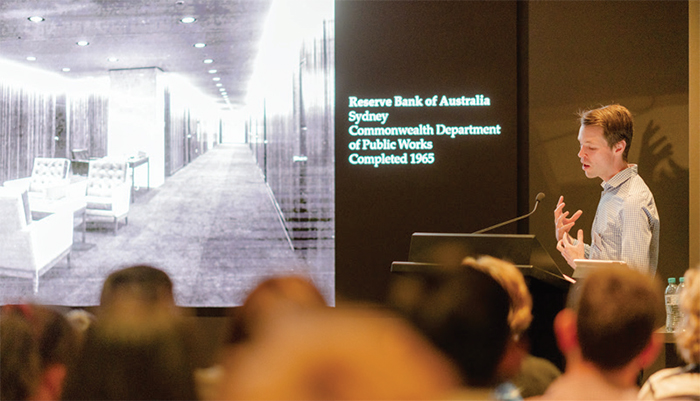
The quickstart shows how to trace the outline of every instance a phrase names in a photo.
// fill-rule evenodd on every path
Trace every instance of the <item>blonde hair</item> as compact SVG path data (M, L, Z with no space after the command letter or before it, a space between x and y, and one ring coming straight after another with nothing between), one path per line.
M680 326L674 333L676 340L676 346L681 357L688 363L700 363L700 266L687 270L684 276L685 284L685 288L681 295L680 302L680 309L684 313L685 317Z
M489 275L495 279L507 292L511 301L510 312L509 310L508 321L511 331L514 335L518 335L524 332L529 326L533 318L532 313L532 297L526 285L523 274L513 264L497 258L489 256L482 256L477 259L469 257L463 260L463 265L468 265Z

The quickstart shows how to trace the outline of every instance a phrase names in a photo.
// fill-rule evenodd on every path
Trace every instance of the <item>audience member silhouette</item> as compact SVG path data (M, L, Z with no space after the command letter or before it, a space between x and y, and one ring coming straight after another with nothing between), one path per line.
M664 324L664 306L662 285L647 274L625 267L608 267L596 269L571 289L567 306L556 316L554 326L558 344L566 359L565 373L551 384L541 399L561 400L566 399L610 400L621 399L636 399L638 390L636 383L641 370L653 363L663 343L662 337L654 331Z
M21 305L3 305L0 317L0 400L60 400L66 375L72 364L78 345L77 335L63 315L58 311L46 306L25 304Z
M144 309L144 311L154 311L158 310L167 311L177 314L174 298L172 281L166 272L148 265L137 265L115 271L108 275L103 285L100 299L99 314L120 313L129 313L130 308Z
M185 325L175 307L171 280L165 272L149 266L135 266L111 273L104 284L96 321L87 330L81 352L74 369L69 372L63 399L72 400L197 400L195 389L191 331Z
M687 365L680 367L664 369L653 374L643 386L639 394L639 399L685 399L700 400L700 266L686 271L685 276L685 290L681 293L680 309L684 317L674 333L678 352Z
M231 316L217 381L205 391L198 392L192 355L192 336L174 302L172 281L164 271L143 264L115 271L106 278L95 318L91 316L82 342L66 317L52 308L33 305L5 305L0 313L1 377L1 399L131 400L266 399L346 400L354 399L494 399L499 383L514 379L528 355L518 341L532 321L532 299L521 273L510 263L489 256L465 259L461 266L436 270L415 280L395 280L388 302L399 314L367 306L330 308L312 281L300 276L277 276L261 281ZM649 276L628 268L600 268L572 287L567 306L555 319L556 340L567 361L566 371L550 385L540 399L636 399L638 371L652 364L663 342L654 330L664 324L662 285ZM686 271L686 289L680 302L686 317L676 334L678 350L689 365L653 374L638 396L645 398L700 397L700 306L700 267Z
M498 386L496 392L496 398L500 399L515 400L542 394L553 380L562 374L559 370L551 361L530 355L525 337L526 331L533 319L532 310L533 301L523 275L513 264L500 259L489 256L482 256L477 259L471 258L464 259L463 263L490 275L507 291L511 301L508 320L511 330L511 334L505 354L498 368L499 377L506 382Z
M327 303L318 289L310 280L302 276L290 275L282 275L268 278L259 283L247 296L242 305L234 310L230 321L226 345L234 345L246 342L255 336L256 331L268 320L280 315L295 313L309 309L326 307Z
M313 308L302 314L280 315L267 321L265 328L257 332L227 364L221 399L238 400L397 400L443 399L459 385L459 377L453 365L423 337L404 321L385 311L373 310L366 307L361 310L347 305L340 308Z
M237 358L237 352L256 337L264 329L268 322L279 316L295 315L310 309L325 308L327 303L317 288L308 278L298 275L280 275L266 278L256 285L247 295L242 305L231 309L221 350L218 350L218 361L212 366L195 369L195 378L199 397L204 400L217 399L220 391L221 381L224 375L223 364L226 360Z
M421 275L419 282L412 279L403 282L409 287L392 289L389 302L455 363L460 372L464 387L457 396L469 399L489 399L493 397L493 392L500 380L498 369L504 356L511 333L508 318L510 311L510 298L504 288L490 275L474 268L467 263L457 268L436 269L434 274ZM396 286L403 287L402 279L397 279Z

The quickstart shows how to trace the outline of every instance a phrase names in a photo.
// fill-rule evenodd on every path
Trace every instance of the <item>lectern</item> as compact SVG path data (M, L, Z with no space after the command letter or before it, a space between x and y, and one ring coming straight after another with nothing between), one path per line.
M549 359L563 370L563 357L557 348L552 326L555 315L565 306L566 295L571 284L570 277L574 271L568 266L560 266L553 260L534 235L506 234L426 233L418 232L412 235L407 261L393 261L390 272L400 275L412 275L418 278L426 278L439 273L445 268L459 266L465 257L493 256L513 263L523 274L533 298L533 321L528 332L532 354Z

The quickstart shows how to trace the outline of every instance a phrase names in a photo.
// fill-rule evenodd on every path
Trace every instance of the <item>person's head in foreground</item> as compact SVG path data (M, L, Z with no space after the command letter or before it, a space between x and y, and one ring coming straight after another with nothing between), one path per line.
M595 270L578 283L571 289L567 307L559 313L555 319L554 326L558 344L566 359L565 373L551 385L545 394L546 399L569 399L579 397L594 399L615 399L636 397L639 372L653 363L663 343L662 337L654 332L664 324L664 301L662 284L647 274L625 267L603 267Z
M262 399L273 400L379 400L438 399L443 398L459 385L459 379L453 365L425 339L399 317L383 312L346 306L342 308L328 308L311 310L304 314L279 316L266 322L265 328L244 344L236 355L224 362L225 372L220 395L221 399L240 400Z
M680 297L680 310L683 316L679 327L674 333L677 349L680 355L687 364L700 364L700 266L687 270L684 276L685 288Z
M284 315L327 306L326 302L319 290L308 278L296 275L282 275L268 278L259 283L247 296L242 305L234 310L230 320L226 345L236 345L248 341L255 336L259 326L267 320L279 315Z
M71 325L60 312L49 307L29 304L3 306L0 315L0 399L5 400L56 400L60 399L66 374L71 366L78 347L77 335Z
M680 308L683 318L674 332L678 353L687 365L659 370L650 376L643 386L639 393L639 399L700 399L700 266L687 270L684 276L685 287L680 297Z
M192 354L191 333L183 323L181 317L174 315L167 309L147 309L135 308L129 313L110 313L101 315L87 330L81 351L74 366L67 379L63 398L70 400L90 399L95 400L196 400Z
M511 336L508 342L506 353L498 369L502 379L509 379L517 374L521 364L527 353L527 347L519 341L533 320L532 309L533 301L523 275L512 263L490 256L482 256L477 259L467 258L463 261L463 265L467 265L490 275L506 290L510 299L510 308L508 316L508 323L511 329Z
M544 358L534 356L529 353L529 340L526 332L533 319L532 309L533 305L533 300L522 272L513 264L507 261L490 256L481 256L476 259L468 256L462 263L489 274L507 291L511 302L508 320L511 330L511 335L508 341L505 353L497 369L497 375L503 383L496 388L496 397L505 394L511 397L518 392L523 398L542 394L553 380L561 374L558 368L550 361Z
M154 310L159 309L174 311L175 305L173 290L173 284L167 273L154 267L146 265L137 265L117 270L108 275L103 285L100 300L99 312L103 314L116 313L130 313L133 308Z
M454 362L459 367L464 385L477 388L493 388L501 381L498 370L512 336L509 321L511 310L511 300L505 289L489 274L470 265L475 262L467 260L463 265L438 270L434 273L395 281L390 301L395 309L404 316Z
M582 358L605 370L613 370L623 368L642 354L650 346L653 332L663 325L665 316L663 295L661 285L649 275L624 267L599 268L585 278L579 291L573 291L566 310L575 318L576 337Z

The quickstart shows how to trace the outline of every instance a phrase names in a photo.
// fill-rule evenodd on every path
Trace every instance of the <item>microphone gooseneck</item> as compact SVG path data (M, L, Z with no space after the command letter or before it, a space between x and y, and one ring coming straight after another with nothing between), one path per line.
M545 198L545 194L543 192L539 192L535 199L535 203L534 207L532 211L525 215L521 216L515 218L477 231L472 234L480 234L494 229L526 218L533 214L536 210L540 201Z

